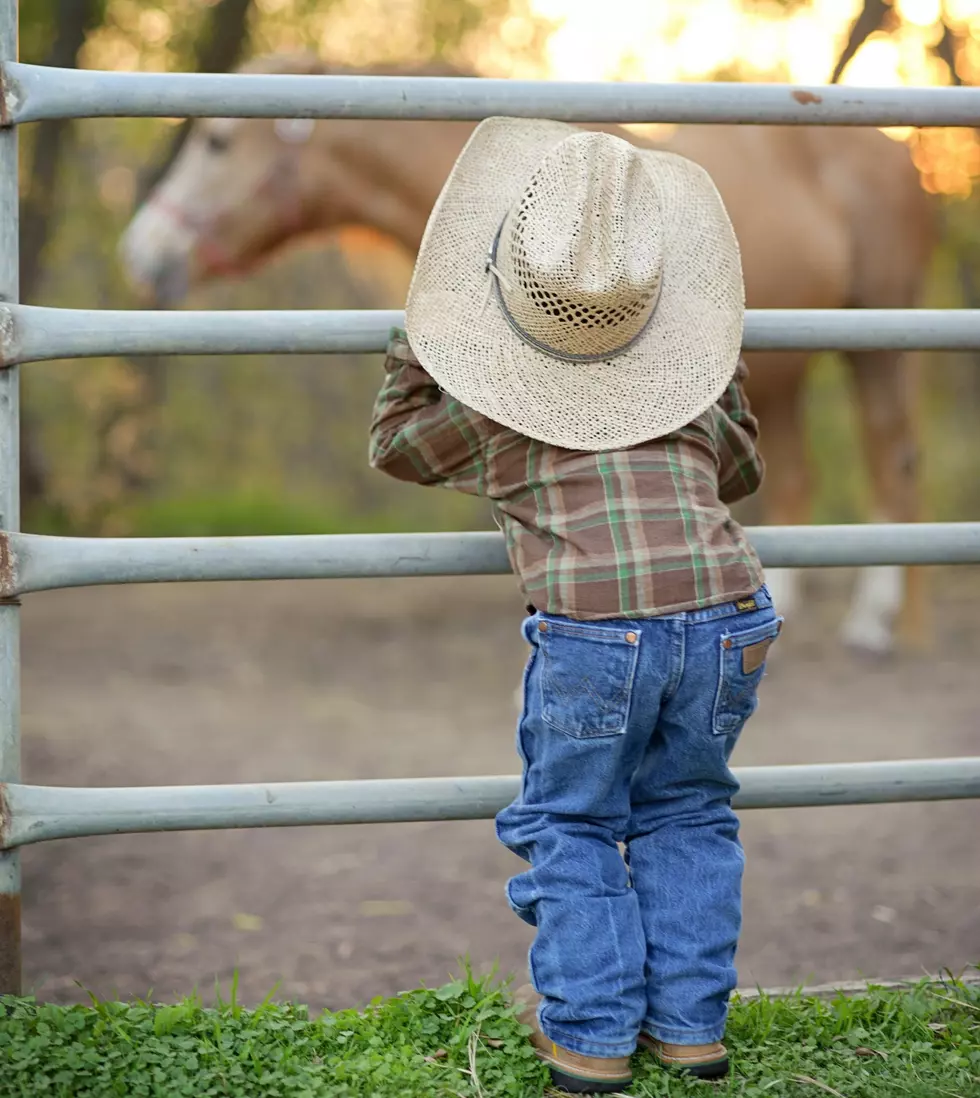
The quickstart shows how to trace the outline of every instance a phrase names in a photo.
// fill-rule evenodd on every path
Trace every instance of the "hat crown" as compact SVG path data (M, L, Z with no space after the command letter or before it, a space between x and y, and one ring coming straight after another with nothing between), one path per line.
M606 451L626 448L665 435L697 417L721 395L735 370L742 337L744 290L737 239L719 193L703 167L666 149L654 149L545 119L488 118L475 127L438 198L423 236L406 304L406 330L418 360L446 393L494 422L543 443L574 450Z
M510 323L524 340L555 357L572 360L604 360L624 351L640 335L651 318L659 296L663 270L661 209L654 182L639 152L627 142L608 134L580 132L561 142L541 160L500 227L494 260L499 295Z

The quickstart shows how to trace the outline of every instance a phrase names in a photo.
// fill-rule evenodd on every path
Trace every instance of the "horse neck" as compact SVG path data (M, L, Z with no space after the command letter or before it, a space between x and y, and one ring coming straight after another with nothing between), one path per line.
M473 123L394 121L335 122L327 140L320 143L323 185L316 191L313 228L325 230L354 226L370 228L396 240L413 255L418 251L429 213L465 141L473 129Z

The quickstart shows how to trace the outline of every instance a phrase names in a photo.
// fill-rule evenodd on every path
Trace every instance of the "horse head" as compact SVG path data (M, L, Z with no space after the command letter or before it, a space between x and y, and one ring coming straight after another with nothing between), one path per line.
M133 218L121 238L119 248L124 272L141 295L159 305L177 305L192 287L212 279L244 274L262 263L285 244L316 232L328 232L352 226L365 226L390 236L414 252L433 202L470 128L467 124L343 120L214 118L195 121L178 156ZM308 54L263 56L245 64L238 72L288 75L324 75L325 64ZM425 75L450 74L433 68L424 70ZM412 149L411 166L405 149Z

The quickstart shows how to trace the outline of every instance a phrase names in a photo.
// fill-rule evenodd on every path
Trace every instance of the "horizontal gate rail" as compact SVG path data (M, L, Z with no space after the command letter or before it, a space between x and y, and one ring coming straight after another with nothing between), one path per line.
M0 358L7 365L62 358L82 358L108 355L175 354L369 353L384 351L391 327L404 324L404 312L392 310L215 311L177 312L77 310L17 305L0 306ZM746 315L743 343L746 350L966 350L980 348L980 310L844 310L749 310Z
M510 572L502 535L497 532L313 535L192 538L73 538L0 532L0 597L10 598L37 591L83 586L163 582L338 578L375 578L499 574ZM747 528L747 533L766 567L845 567L980 563L980 523L914 523L906 524L860 524Z
M518 777L489 776L120 788L84 788L7 785L3 791L2 849L48 840L121 833L283 826L490 819L519 792ZM735 768L742 789L733 802L738 809L804 807L980 798L980 758L968 757L818 765L793 765Z
M82 117L295 117L373 119L477 120L493 115L548 118L573 122L644 122L902 126L975 126L980 120L980 88L947 87L885 88L718 83L685 84L536 81L460 77L267 75L131 73L75 70L11 63L3 66L7 121L16 124L44 119Z

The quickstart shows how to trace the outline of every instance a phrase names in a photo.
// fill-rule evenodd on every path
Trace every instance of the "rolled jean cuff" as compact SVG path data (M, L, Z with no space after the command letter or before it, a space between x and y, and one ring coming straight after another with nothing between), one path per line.
M613 1043L583 1040L565 1032L542 1019L539 1012L538 1020L541 1030L548 1039L565 1050L584 1056L612 1059L632 1055L636 1049L637 1043L636 1036L631 1040L625 1039L621 1042Z
M708 1029L694 1030L685 1030L662 1027L651 1021L645 1021L641 1027L643 1033L662 1043L685 1045L709 1045L723 1040L726 1026L724 1022L719 1026Z

